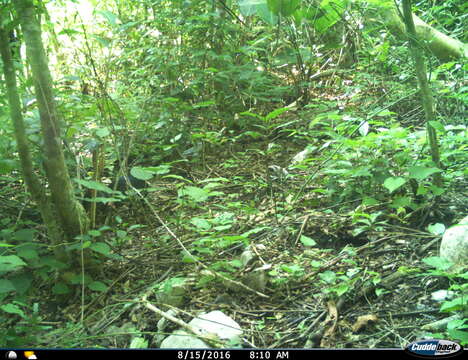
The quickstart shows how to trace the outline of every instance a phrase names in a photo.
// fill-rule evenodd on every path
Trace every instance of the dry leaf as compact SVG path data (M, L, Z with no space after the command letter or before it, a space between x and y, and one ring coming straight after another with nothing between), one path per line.
M378 320L377 316L373 315L362 315L364 316L359 316L356 322L352 327L352 331L355 333L359 331L372 323L377 321Z

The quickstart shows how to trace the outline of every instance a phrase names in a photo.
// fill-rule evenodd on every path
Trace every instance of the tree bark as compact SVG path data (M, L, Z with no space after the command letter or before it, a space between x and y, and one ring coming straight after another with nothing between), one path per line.
M46 194L45 189L34 172L25 127L24 121L21 110L21 104L16 82L16 78L12 56L7 32L4 28L0 28L0 53L3 63L3 71L5 76L6 90L10 111L11 118L13 123L15 139L16 139L20 162L24 180L33 200L38 207L47 230L47 233L52 244L55 257L62 262L68 262L68 257L63 244L63 233L60 226L57 222L57 217L54 211L50 198Z
M435 29L413 14L412 15L415 31L419 40L424 42L428 50L441 61L446 62L452 60L468 57L468 45L456 39L450 37ZM403 40L407 40L407 33L405 28L405 24L401 19L395 6L391 8L382 6L377 9L380 16L393 35Z
M52 201L57 211L58 217L67 240L73 240L77 235L84 234L88 229L89 221L81 204L75 199L69 174L65 162L62 145L59 118L54 101L52 80L41 38L41 31L36 15L33 0L18 0L13 2L19 18L25 41L27 58L31 66L34 85L40 116L42 134L44 143L44 163L46 174L50 188Z
M429 87L427 77L427 72L423 56L423 50L420 41L418 37L413 19L411 8L411 0L403 0L402 7L403 5L404 20L409 40L410 47L410 51L414 60L416 75L420 86L422 98L422 104L425 114L427 131L430 147L432 160L439 169L441 166L439 148L435 129L431 126L430 122L435 121L435 117L432 93ZM434 173L434 185L441 187L443 186L442 178L440 173Z

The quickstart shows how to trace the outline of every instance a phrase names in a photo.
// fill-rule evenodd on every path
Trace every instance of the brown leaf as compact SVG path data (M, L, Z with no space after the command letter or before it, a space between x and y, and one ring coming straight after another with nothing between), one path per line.
M377 321L378 320L377 316L371 314L369 315L365 315L359 316L356 322L355 323L352 327L352 331L355 333L366 327L372 323Z

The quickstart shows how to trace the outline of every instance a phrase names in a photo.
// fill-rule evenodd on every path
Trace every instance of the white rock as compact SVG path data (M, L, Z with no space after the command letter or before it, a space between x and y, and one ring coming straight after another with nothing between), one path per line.
M242 334L243 333L240 327L240 325L231 318L220 311L212 311L212 312L200 315L199 317L193 319L189 324L196 327L200 328L203 332L212 333L216 334L220 339L227 340L230 342L239 342Z
M468 216L467 216L459 222L460 223L446 230L441 241L440 252L440 256L445 258L454 264L451 270L458 270L468 265Z
M161 342L160 348L166 348L164 349L173 348L211 348L206 343L194 336L189 334L182 330L177 330Z
M231 318L220 311L212 311L212 312L200 315L199 317L192 319L189 324L193 327L200 329L202 333L208 335L208 333L216 334L220 339L226 341L227 345L240 343L240 338L243 333L238 323ZM177 330L161 342L160 348L211 348L207 344L193 335L189 334L183 330Z

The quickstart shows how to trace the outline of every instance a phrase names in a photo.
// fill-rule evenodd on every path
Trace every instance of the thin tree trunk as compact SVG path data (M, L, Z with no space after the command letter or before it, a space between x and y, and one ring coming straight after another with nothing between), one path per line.
M425 113L427 131L430 147L432 159L435 164L438 168L442 168L440 158L439 148L435 129L431 126L430 122L435 120L434 106L432 94L428 84L426 67L423 57L423 49L418 38L413 20L411 8L411 0L402 0L404 20L408 35L411 53L415 63L415 69L421 91L423 108ZM443 185L441 173L434 173L434 184L439 187Z

